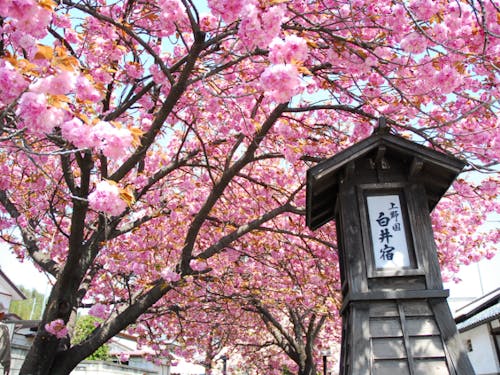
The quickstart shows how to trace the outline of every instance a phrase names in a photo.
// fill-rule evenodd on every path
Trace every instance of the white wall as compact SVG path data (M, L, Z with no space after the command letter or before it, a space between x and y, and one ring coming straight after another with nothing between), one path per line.
M26 357L27 349L13 345L11 348L11 364L10 375L18 375L25 358Z
M3 293L0 289L0 311L7 312L9 308L12 297L6 293ZM1 285L0 288L1 290Z
M460 336L465 348L468 347L464 344L467 340L471 340L473 350L468 353L471 362L476 372L476 375L489 374L498 372L500 369L498 362L493 340L489 332L487 325L483 324L483 325L461 333Z
M0 311L4 311L4 312L8 311L10 304L11 300L13 299L12 292L12 288L1 276L0 279Z
M10 280L7 275L2 272L0 275L0 310L5 312L9 310L9 307L12 300L21 300L22 296L21 292L14 286L11 284Z
M73 375L154 375L158 374L158 371L154 371L130 367L130 366L98 361L83 361L70 373Z

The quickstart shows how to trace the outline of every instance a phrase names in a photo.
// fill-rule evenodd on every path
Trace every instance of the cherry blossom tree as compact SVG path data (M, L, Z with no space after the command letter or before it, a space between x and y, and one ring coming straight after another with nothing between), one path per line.
M200 348L208 348L203 352L212 354L203 361L207 368L211 368L215 360L223 355L229 358L230 368L254 368L256 373L281 374L283 368L293 369L299 375L316 375L316 364L319 354L339 338L340 330L338 312L340 305L340 286L338 282L338 259L333 244L295 232L301 226L279 223L278 228L288 227L286 231L279 230L270 242L268 235L255 236L251 234L241 244L235 244L229 254L220 254L216 257L233 257L233 259L212 259L213 267L208 277L199 278L182 289L182 296L175 301L175 315L182 324L174 324L151 333L153 337L161 337L163 333L175 334L174 340L190 344L188 350L182 355L190 357ZM259 253L249 252L247 248L262 248L266 250ZM164 314L163 310L149 313ZM228 268L228 262L234 266Z
M460 265L494 255L499 231L483 229L490 212L498 212L499 99L500 9L494 0L443 1L439 0L347 1L173 0L140 1L134 0L16 0L0 2L1 31L0 50L0 234L20 259L30 258L55 281L37 334L20 373L25 374L65 374L112 337L127 327L161 353L164 348L147 332L174 338L184 308L204 314L208 287L224 295L242 296L231 301L234 316L244 311L259 318L269 334L294 314L324 322L324 327L335 327L339 314L321 312L320 305L338 309L335 290L326 290L338 280L332 224L314 233L307 231L303 221L305 169L371 134L378 117L385 116L393 132L467 160L467 171L432 214L444 274L452 277ZM104 321L84 341L70 346L71 318L83 306ZM206 324L206 338L217 326ZM187 324L197 330L204 325ZM269 362L278 372L280 364ZM273 279L281 281L272 289Z

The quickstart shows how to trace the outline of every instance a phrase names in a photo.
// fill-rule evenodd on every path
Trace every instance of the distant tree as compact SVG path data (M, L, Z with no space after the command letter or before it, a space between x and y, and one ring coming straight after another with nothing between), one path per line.
M9 308L9 312L15 314L23 319L32 320L36 320L41 319L43 311L44 300L45 296L41 293L34 289L29 289L22 286L18 287L27 298L24 300L16 301L12 301Z
M71 342L73 345L81 343L84 339L88 337L91 332L95 330L95 329L102 321L101 319L88 315L78 317L76 323L73 335ZM109 346L105 344L101 346L89 356L85 359L92 360L110 360L109 351Z

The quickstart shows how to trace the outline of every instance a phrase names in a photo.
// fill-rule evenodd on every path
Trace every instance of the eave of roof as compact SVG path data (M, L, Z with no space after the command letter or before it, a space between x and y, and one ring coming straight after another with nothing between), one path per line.
M375 133L369 137L311 168L307 172L306 205L306 223L313 231L334 218L334 206L339 182L338 175L347 166L377 150L383 149L396 155L420 161L424 165L429 165L434 173L430 177L442 176L445 180L438 182L436 178L428 178L425 186L428 191L435 191L436 197L428 195L429 207L431 211L465 165L465 162L452 156L429 148L396 135L385 133ZM329 200L323 198L326 191ZM424 168L423 174L425 175L429 169Z
M22 292L6 275L0 268L0 277L4 279L6 283L10 286L17 295L19 300L23 300L27 298Z
M485 309L481 311L467 319L457 324L457 328L459 332L463 332L474 328L491 321L496 319L500 317L500 304L496 304Z
M489 307L494 305L500 302L500 288L497 288L463 306L458 309L454 315L454 318L457 324L464 321L469 318L475 315Z
M329 174L334 173L350 162L363 156L379 146L384 145L389 147L402 153L410 154L423 158L424 160L447 169L450 169L457 173L461 171L465 164L463 161L452 156L429 148L406 139L400 136L396 135L381 133L376 133L351 146L337 154L319 163L310 169L311 173L315 179L320 179Z

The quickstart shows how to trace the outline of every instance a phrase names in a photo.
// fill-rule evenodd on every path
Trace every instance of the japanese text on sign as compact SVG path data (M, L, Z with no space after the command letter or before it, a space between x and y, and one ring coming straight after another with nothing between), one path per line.
M377 269L399 268L410 267L410 262L405 230L402 214L400 200L398 195L381 195L379 196L368 196L367 201L368 211L371 233L372 246L375 264Z

